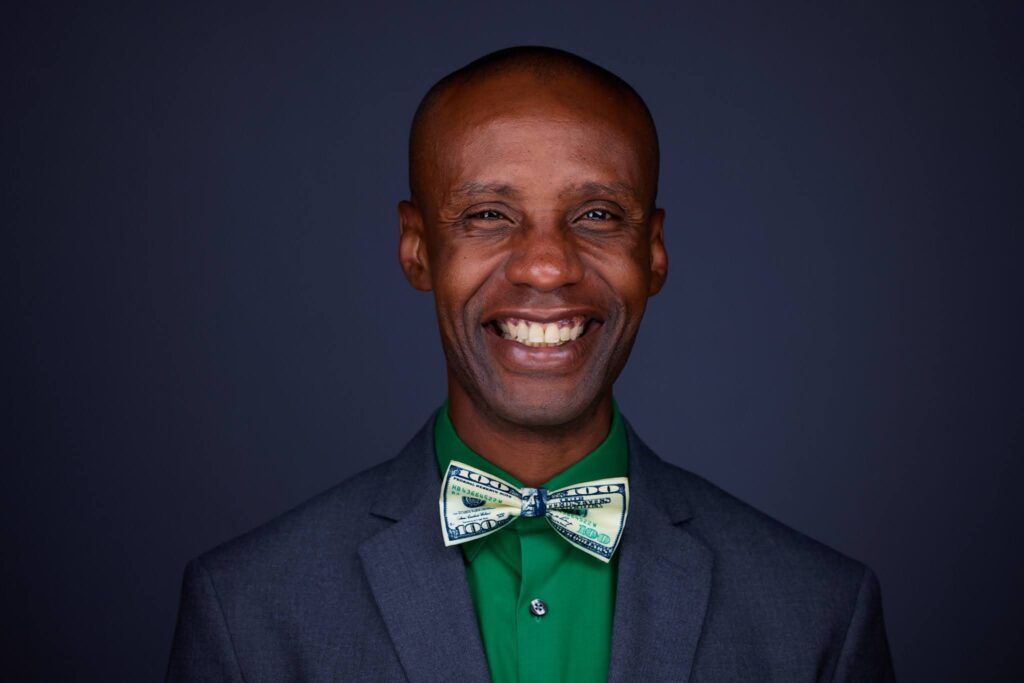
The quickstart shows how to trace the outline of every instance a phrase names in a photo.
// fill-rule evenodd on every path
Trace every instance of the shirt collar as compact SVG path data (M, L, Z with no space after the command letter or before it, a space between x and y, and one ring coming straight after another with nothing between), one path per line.
M546 489L555 490L581 482L628 475L628 450L626 433L617 405L613 399L612 421L608 434L598 447L578 461L543 484ZM484 457L472 450L457 434L448 412L447 399L435 419L434 439L435 452L442 475L451 460L459 461L492 475L499 477L520 488L524 486L522 482L493 464ZM466 560L472 562L490 536L467 542L462 545Z

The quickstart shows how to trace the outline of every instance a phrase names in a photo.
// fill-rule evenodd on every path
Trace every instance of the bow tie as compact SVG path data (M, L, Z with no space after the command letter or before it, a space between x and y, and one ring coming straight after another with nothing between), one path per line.
M545 517L555 531L575 547L605 562L609 562L619 543L627 516L629 493L627 478L621 477L585 482L553 491L542 488L518 488L499 478L457 461L450 461L443 481L439 503L441 523L446 547L456 545L494 533L515 521L519 517Z

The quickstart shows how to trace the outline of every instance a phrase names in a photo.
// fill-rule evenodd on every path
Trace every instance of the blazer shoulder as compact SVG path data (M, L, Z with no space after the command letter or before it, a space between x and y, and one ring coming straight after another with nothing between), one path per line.
M643 453L644 467L651 470L664 499L685 501L689 509L687 528L715 553L716 561L729 567L762 574L763 580L772 579L819 584L831 591L840 585L856 592L868 569L864 564L792 528L731 494L701 476L661 459L637 439Z
M200 555L196 560L215 578L229 574L244 575L271 573L319 561L341 560L337 556L353 550L360 542L384 526L384 522L373 518L369 513L395 459L384 462L358 473L255 528Z
M425 487L428 478L439 479L433 456L433 415L396 456L355 475L258 527L203 554L195 561L209 573L214 584L283 584L304 578L345 578L355 571L358 545L364 540L390 525L397 516L388 517L388 512L410 505L409 496L436 490L434 483Z
M710 596L701 638L701 664L714 680L747 680L755 670L764 677L782 680L891 680L891 665L883 623L880 588L874 574L863 564L795 530L741 500L696 474L663 461L636 439L630 444L636 453L638 488L658 499L676 527L709 550Z
M396 659L378 644L387 638L357 549L362 542L394 522L380 512L381 502L403 484L405 497L437 487L424 485L430 472L424 438L411 442L399 456L353 476L266 523L201 555L190 563L185 574L170 680L225 680L225 671L234 670L239 680L257 675L263 680L322 680L352 677L343 673L363 666L387 681L401 676Z

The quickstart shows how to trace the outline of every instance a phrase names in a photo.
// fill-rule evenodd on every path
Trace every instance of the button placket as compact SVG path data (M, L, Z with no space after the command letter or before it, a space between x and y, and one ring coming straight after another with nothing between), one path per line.
M519 656L519 682L524 683L534 683L542 671L546 671L545 660L546 646L552 626L548 598L552 568L548 560L549 551L547 546L552 536L550 526L544 517L520 519L516 524L521 550L521 579L518 603L517 633Z

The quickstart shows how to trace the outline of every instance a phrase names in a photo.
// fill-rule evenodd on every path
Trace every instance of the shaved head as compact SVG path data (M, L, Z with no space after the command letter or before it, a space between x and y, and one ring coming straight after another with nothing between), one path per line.
M444 137L441 130L447 122L459 118L460 95L509 76L526 76L540 89L550 89L565 93L582 88L600 93L608 106L630 113L638 122L639 133L637 142L649 166L650 200L652 207L656 197L659 159L658 141L654 121L643 99L628 83L608 70L572 53L552 48L536 46L518 46L490 53L447 75L431 87L418 106L411 128L409 151L409 178L412 201L420 205L427 195L428 179L435 167L434 156ZM521 94L511 89L499 92L512 103Z

